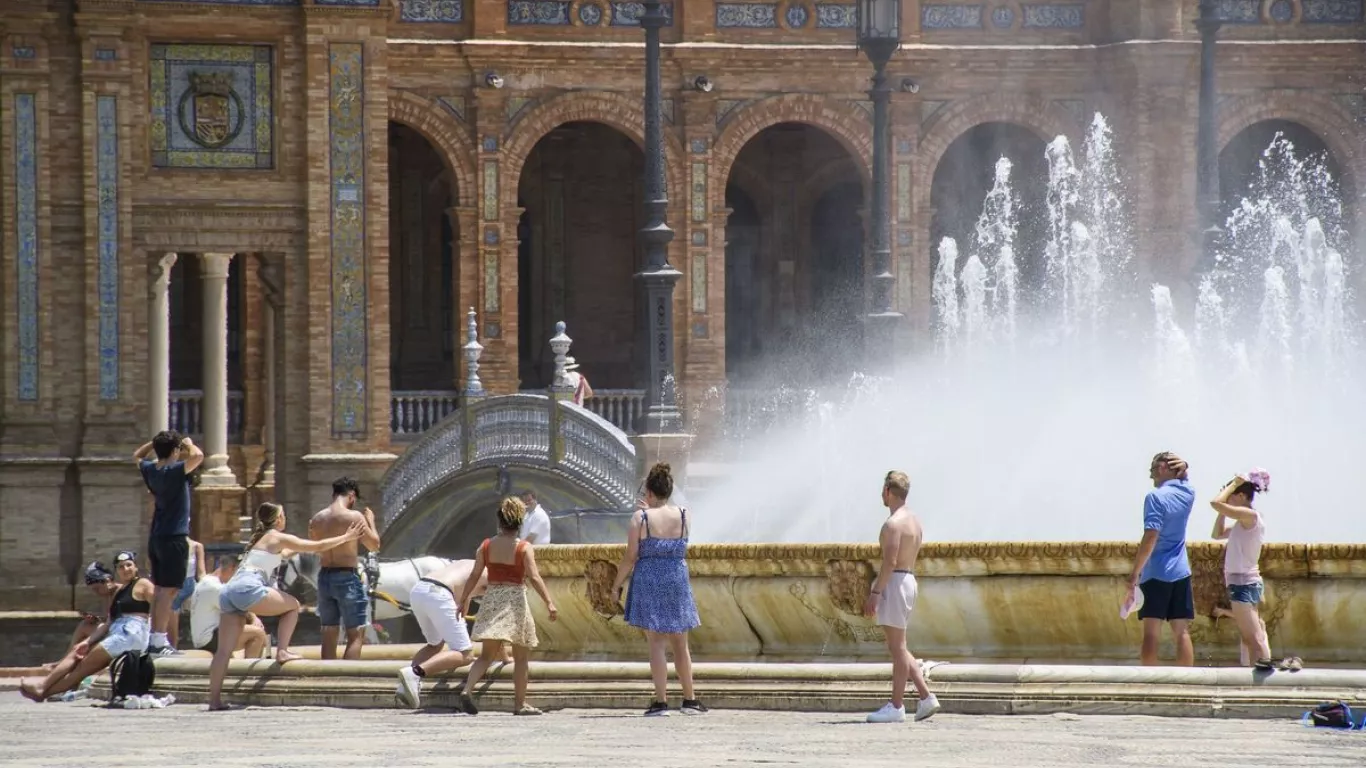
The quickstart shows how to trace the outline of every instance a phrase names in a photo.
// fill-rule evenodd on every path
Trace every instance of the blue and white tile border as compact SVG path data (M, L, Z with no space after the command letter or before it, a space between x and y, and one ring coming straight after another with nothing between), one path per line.
M38 237L38 200L37 177L38 163L36 94L17 92L14 96L15 191L18 331L18 375L17 398L22 401L35 401L39 399L39 295L38 272L40 260L40 245Z
M95 160L97 203L99 384L100 400L117 400L119 396L119 199L119 173L117 97L113 95L96 95L96 153Z

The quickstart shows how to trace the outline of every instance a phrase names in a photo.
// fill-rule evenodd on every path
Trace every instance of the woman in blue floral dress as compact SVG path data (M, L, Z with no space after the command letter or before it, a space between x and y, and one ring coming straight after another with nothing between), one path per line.
M691 588L686 556L688 544L687 511L669 503L674 484L668 463L657 463L651 469L645 482L645 496L631 520L626 551L619 566L613 594L619 598L625 581L630 578L631 584L625 607L625 618L628 624L644 630L648 641L651 671L654 685L654 699L645 712L646 716L668 716L667 682L668 670L667 651L672 650L676 670L683 690L682 713L692 715L708 712L694 692L687 632L700 624Z

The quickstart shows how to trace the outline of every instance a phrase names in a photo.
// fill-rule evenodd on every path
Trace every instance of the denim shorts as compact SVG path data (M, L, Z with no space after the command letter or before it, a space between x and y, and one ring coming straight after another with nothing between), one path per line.
M364 586L357 571L349 568L324 568L319 574L317 584L318 603L317 612L321 626L326 627L344 626L347 630L363 627L368 623L367 616L368 600Z
M193 575L186 578L180 590L173 600L171 608L173 613L179 612L182 608L185 602L189 600L194 593L197 583Z
M1238 603L1245 603L1255 605L1259 604L1262 600L1264 589L1264 582L1254 582L1256 583L1241 585L1228 585L1228 591L1231 602Z
M270 594L270 588L266 585L265 576L259 571L249 568L242 568L237 571L223 588L219 596L219 606L222 613L229 614L240 614L245 613Z
M150 622L147 615L127 615L114 620L110 626L105 637L99 644L109 655L111 659L115 659L127 652L143 653L149 645Z

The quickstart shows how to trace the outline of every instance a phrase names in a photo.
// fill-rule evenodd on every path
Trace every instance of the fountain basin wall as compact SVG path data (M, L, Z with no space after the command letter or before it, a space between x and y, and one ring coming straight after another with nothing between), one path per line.
M1134 616L1122 622L1117 615L1136 547L1133 543L947 543L926 545L917 570L921 590L908 633L908 644L919 657L937 660L1052 663L1133 663L1141 638L1141 624ZM881 630L860 611L880 563L873 545L693 545L689 561L702 626L690 634L694 657L710 660L832 661L886 659ZM1275 655L1301 655L1308 665L1366 665L1366 545L1271 545L1264 547L1261 566L1267 587L1262 609ZM570 660L628 659L645 655L644 633L625 624L609 593L624 544L538 547L536 560L559 611L558 622L550 622L539 599L531 597L544 656ZM1192 626L1198 663L1237 664L1239 640L1231 618L1212 619L1217 604L1227 604L1222 583L1223 545L1204 542L1190 545L1198 617ZM1164 638L1164 654L1171 655L1169 638Z

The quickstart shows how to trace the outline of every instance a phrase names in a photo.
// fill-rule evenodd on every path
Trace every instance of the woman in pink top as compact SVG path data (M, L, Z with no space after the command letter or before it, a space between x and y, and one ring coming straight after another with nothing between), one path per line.
M1233 615L1241 636L1240 662L1245 666L1254 658L1253 666L1267 670L1275 668L1264 623L1259 616L1258 607L1265 590L1259 567L1259 558L1265 534L1265 527L1260 513L1251 506L1256 493L1269 491L1270 475L1265 469L1254 469L1245 475L1238 475L1226 484L1210 503L1217 515L1212 534L1215 540L1227 540L1224 569Z

